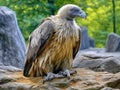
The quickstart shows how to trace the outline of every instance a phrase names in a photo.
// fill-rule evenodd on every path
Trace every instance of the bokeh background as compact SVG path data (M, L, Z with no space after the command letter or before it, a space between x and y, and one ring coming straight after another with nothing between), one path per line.
M14 10L17 16L19 26L22 33L27 43L28 38L30 34L37 26L41 21L44 18L51 15L56 14L59 8L66 4L75 4L79 6L86 12L87 16L86 20L79 18L76 19L78 25L87 27L88 31L90 37L94 38L96 47L103 48L101 47L105 47L105 43L107 38L107 35L112 32L114 32L119 35L120 35L120 0L0 0L0 6L6 6L11 9Z

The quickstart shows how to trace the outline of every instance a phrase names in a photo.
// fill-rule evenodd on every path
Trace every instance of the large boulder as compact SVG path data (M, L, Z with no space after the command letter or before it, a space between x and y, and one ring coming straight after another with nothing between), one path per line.
M105 52L105 49L97 49L93 48L92 50L92 48L90 49L79 51L74 61L73 62L73 67L82 68L87 68L91 69L95 71L106 71L112 73L116 73L120 72L120 52L109 53Z
M10 66L14 66L19 68L23 68L25 56L25 42L23 37L19 29L17 22L16 16L14 12L15 11L13 11L10 9L6 7L2 6L0 8L0 65Z
M106 43L106 51L109 52L115 52L120 51L120 36L118 36L118 35L114 33L110 33L108 36Z
M94 43L94 39L90 38L88 35L88 31L86 27L80 27L81 29L81 43L80 48L81 50L90 48L91 47L95 47Z

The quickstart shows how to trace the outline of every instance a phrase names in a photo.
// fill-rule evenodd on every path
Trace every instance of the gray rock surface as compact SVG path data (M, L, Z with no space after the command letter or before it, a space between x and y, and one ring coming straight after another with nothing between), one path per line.
M81 44L80 49L82 50L87 49L91 47L94 47L95 46L94 41L94 39L90 38L88 35L88 31L86 27L80 27L81 29L81 36L82 40L81 38Z
M82 37L81 42L81 47L80 48L81 50L86 49L90 47L89 39L87 29L86 27L81 27L81 34L82 32L81 37L82 35L81 39Z
M51 81L48 81L43 84L42 81L43 79L40 77L24 77L22 73L22 71L15 69L15 71L13 71L14 66L12 69L13 70L0 69L0 90L120 90L120 73L112 74L113 73L101 72L96 72L88 69L78 68L74 69L77 71L77 74L70 76L72 77L68 80L67 78L57 78ZM1 72L1 70L5 71L6 72Z
M116 89L108 87L105 87L100 90L120 90L120 89Z
M106 43L106 51L109 52L115 52L120 51L120 36L118 36L118 35L114 33L110 33L108 36Z
M82 68L87 68L97 71L106 71L111 73L115 73L120 72L120 52L109 53L105 52L105 49L97 49L93 48L95 49L89 49L80 51L77 55L73 63L73 67Z
M23 68L25 55L25 42L23 37L19 29L17 22L16 16L14 12L10 9L6 7L2 6L0 8L0 67L1 65L10 66L14 66L19 68Z
M90 48L91 47L95 47L94 39L89 37Z
M76 60L74 63L77 67L79 67L79 66L81 62L83 66L81 67L88 67L87 68L74 68L72 69L77 71L77 73L70 76L72 77L68 80L65 76L65 78L57 78L50 81L45 82L44 84L42 83L43 79L42 77L24 77L23 74L22 70L13 66L0 66L0 90L120 90L120 72L117 71L119 66L116 65L119 65L120 55L120 53L107 53L106 54L105 49L86 49L88 50L83 50L78 53L76 57L77 62ZM110 72L115 72L113 73L108 73ZM83 60L82 62L80 61ZM91 69L88 69L89 68ZM106 72L107 71L109 72ZM119 73L116 73L117 72Z
M6 71L13 72L18 71L22 71L22 69L17 68L13 66L0 66L0 74L3 73L8 72Z

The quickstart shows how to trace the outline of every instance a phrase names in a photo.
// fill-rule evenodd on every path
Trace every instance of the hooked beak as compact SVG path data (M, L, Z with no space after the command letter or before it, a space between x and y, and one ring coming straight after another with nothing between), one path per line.
M78 16L82 18L86 19L86 14L83 10L81 13L80 11Z

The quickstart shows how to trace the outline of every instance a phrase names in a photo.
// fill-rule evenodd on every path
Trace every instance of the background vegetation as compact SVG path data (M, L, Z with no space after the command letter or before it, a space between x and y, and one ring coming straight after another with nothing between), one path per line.
M114 17L113 10L113 1L115 2L115 14L116 12L115 18L116 26L115 24L116 30L116 32L119 36L120 34L120 27L119 29L120 23L120 0L4 0L0 0L0 6L6 6L10 8L16 12L17 17L20 29L27 42L29 34L33 31L43 18L44 18L52 14L55 14L60 7L64 5L69 3L78 5L79 6L87 13L87 19L85 20L79 18L77 19L77 23L80 25L85 26L88 28L89 36L92 36L90 37L94 38L96 46L99 47L103 47L105 46L105 42L108 34L114 31L113 26L113 15Z

